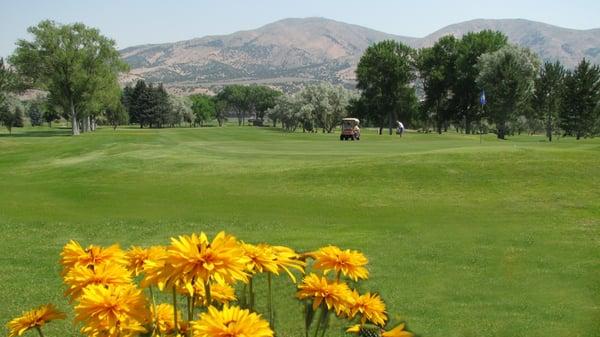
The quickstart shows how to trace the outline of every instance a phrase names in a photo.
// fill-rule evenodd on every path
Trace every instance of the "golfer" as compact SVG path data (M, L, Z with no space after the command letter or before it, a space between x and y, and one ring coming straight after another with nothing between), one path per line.
M397 130L396 132L401 138L405 128L404 127L403 123L399 121L397 121Z

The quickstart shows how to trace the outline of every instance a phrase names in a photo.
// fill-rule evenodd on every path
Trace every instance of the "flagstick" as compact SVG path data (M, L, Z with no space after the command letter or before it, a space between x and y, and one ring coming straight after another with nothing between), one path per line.
M484 115L484 107L486 103L485 93L484 89L480 95L480 99L481 111L482 112L481 117L479 122L480 132L480 144L482 144L482 119Z

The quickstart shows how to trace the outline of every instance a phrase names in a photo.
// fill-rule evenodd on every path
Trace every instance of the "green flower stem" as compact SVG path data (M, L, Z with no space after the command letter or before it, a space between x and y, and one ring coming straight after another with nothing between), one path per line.
M44 335L40 327L41 326L36 326L36 330L37 330L40 337L44 337Z
M244 284L242 290L240 301L240 303L243 308L247 308L247 284Z
M205 297L207 304L207 308L210 307L210 306L212 302L211 291L210 286L210 282L207 280L205 283Z
M274 326L273 317L274 319L273 314L272 293L272 277L271 273L267 273L268 291L268 298L267 296L268 305L269 323L272 330Z
M317 337L318 335L319 329L324 318L327 310L323 303L319 308L320 310L320 313L315 330L314 337Z
M328 328L329 316L330 312L327 307L325 303L323 302L319 307L321 311L318 320L314 335L314 337L317 337L320 330L321 330L321 337L325 336L326 331Z
M188 321L191 321L192 319L192 311L191 307L192 307L191 301L191 297L189 296L190 295L186 296L187 307L187 311Z
M325 316L323 321L323 325L321 337L324 337L327 330L329 326L330 312L329 310L325 310Z
M175 286L173 286L172 291L173 302L174 312L174 324L175 334L177 335L179 332L177 316L177 295Z
M253 280L252 276L249 280L249 309L252 311L254 311L254 297L253 284Z
M152 307L154 314L153 331L153 335L155 334L158 329L158 320L155 299L153 291L151 284L148 289L151 297L152 303Z

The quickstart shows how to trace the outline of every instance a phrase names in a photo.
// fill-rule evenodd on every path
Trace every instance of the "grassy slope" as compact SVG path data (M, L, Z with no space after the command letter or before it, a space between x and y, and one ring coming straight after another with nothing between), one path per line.
M170 236L203 230L213 233L223 228L248 241L286 244L306 251L329 243L365 251L371 261L369 288L379 290L387 301L392 322L406 320L413 331L425 336L598 336L600 324L600 141L563 139L550 145L540 137L516 137L503 143L489 137L480 145L478 137L450 134L444 136L411 134L402 139L365 133L361 142L339 142L336 135L285 134L276 130L228 127L224 128L149 130L127 129L101 131L76 138L64 137L66 131L23 131L12 138L0 133L0 304L0 322L5 322L21 310L52 299L65 309L57 262L60 249L69 239L101 244L119 242L122 246L167 243ZM302 326L300 307L290 306L293 287L283 278L276 283L282 296L277 297L280 336L301 336ZM70 322L52 324L48 335L69 335ZM330 335L340 335L338 323Z

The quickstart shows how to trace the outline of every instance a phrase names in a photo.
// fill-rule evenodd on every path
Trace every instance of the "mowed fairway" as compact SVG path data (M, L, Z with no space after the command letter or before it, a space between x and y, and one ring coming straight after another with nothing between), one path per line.
M379 291L387 302L392 325L405 320L411 330L422 336L600 336L600 139L585 140L563 139L550 144L539 136L512 137L507 141L497 141L491 134L480 144L479 137L451 133L440 136L411 133L401 139L366 131L361 142L339 142L337 134L290 134L272 129L228 127L222 128L143 130L132 128L103 130L73 138L64 129L17 130L13 137L0 133L0 320L2 324L23 310L52 300L73 316L71 307L63 297L58 260L61 247L72 238L86 245L120 243L125 249L131 245L168 244L170 236L202 231L212 234L223 229L248 242L282 244L304 251L330 244L362 250L370 260L371 279L359 288ZM293 300L294 287L284 275L276 281L277 330L280 336L303 336L302 308ZM77 336L70 320L49 324L46 336ZM343 336L342 324L335 321L329 336ZM264 280L258 280L259 292L264 290ZM259 296L259 308L266 302Z

